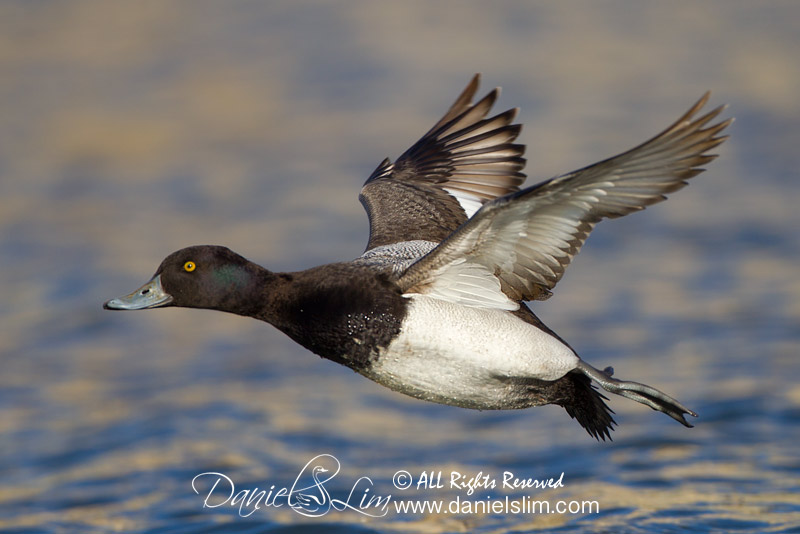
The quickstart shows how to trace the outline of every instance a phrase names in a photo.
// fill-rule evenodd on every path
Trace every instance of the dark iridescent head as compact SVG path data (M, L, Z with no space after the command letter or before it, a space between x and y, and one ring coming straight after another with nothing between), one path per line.
M253 282L255 272L260 268L226 247L203 245L184 248L171 254L163 260L152 279L135 291L127 295L107 301L104 305L105 309L120 310L143 309L170 306L216 309L236 312L237 302Z

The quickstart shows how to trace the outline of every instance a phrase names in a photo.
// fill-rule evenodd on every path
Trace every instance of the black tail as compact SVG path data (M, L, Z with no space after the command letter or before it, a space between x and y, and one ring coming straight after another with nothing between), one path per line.
M598 440L611 440L610 433L616 423L612 416L613 412L604 401L608 399L598 392L587 376L578 371L572 371L557 381L559 394L550 402L564 407L568 414L574 419L591 435Z

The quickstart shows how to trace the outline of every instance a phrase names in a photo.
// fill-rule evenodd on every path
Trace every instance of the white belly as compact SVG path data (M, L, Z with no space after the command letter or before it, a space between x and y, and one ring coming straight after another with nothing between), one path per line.
M415 397L442 403L489 409L506 407L508 396L518 394L518 389L501 379L506 378L532 378L550 381L558 379L577 366L578 358L571 349L552 336L505 311L461 306L445 301L422 295L413 295L411 300L404 325L398 337L379 353L378 360L363 373L373 380L393 389Z

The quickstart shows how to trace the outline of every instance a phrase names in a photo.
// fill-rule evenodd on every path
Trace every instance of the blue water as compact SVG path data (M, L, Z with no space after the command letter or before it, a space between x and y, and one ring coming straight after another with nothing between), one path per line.
M546 532L611 533L800 532L800 218L798 68L795 4L760 7L722 2L697 4L459 4L340 4L336 9L303 3L114 4L89 0L67 4L7 2L0 5L0 483L0 532ZM708 87L737 119L715 162L686 189L644 213L599 225L549 301L535 304L535 311L589 362L665 390L699 413L693 430L618 396L609 401L619 425L611 442L596 443L558 407L502 412L475 412L408 399L305 351L263 322L203 310L103 311L100 303L146 282L166 254L189 244L222 243L273 270L295 270L359 255L366 241L367 221L356 199L360 185L384 156L396 157L430 126L476 70L484 72L484 87L505 86L499 110L521 104L531 181L574 169L630 147L667 125ZM249 497L272 488L274 498L232 505L222 490L209 496L211 474L191 483L201 473L221 473ZM596 504L575 514L485 508L508 500ZM523 480L562 480L554 489L504 488L504 474ZM391 497L387 504L340 512L352 489L354 496ZM297 480L320 502L274 497ZM440 513L397 511L398 502L441 503ZM315 465L337 474L319 488L312 483ZM472 491L449 484L452 476L483 482ZM413 481L407 490L396 487L397 476Z

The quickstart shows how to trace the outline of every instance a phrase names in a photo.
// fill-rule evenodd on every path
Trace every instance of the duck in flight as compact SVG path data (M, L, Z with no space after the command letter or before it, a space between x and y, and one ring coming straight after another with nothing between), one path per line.
M477 74L447 112L421 139L395 161L384 160L367 180L359 195L369 217L370 235L366 251L358 258L295 272L274 273L221 246L191 246L168 255L149 282L128 295L106 301L105 309L128 310L174 306L220 310L269 322L312 352L343 365L391 389L423 400L479 410L518 409L549 404L560 405L595 438L605 440L616 423L604 397L592 384L662 412L690 428L684 415L697 415L671 396L644 384L616 379L611 367L600 370L583 361L571 347L537 317L525 302L546 300L596 224L603 219L623 216L665 199L717 156L706 153L727 139L719 135L732 121L713 122L724 107L699 115L709 97L707 93L671 126L650 140L620 155L523 189L524 145L514 143L522 126L514 124L517 108L487 118L500 92L497 88L473 104L480 78Z

